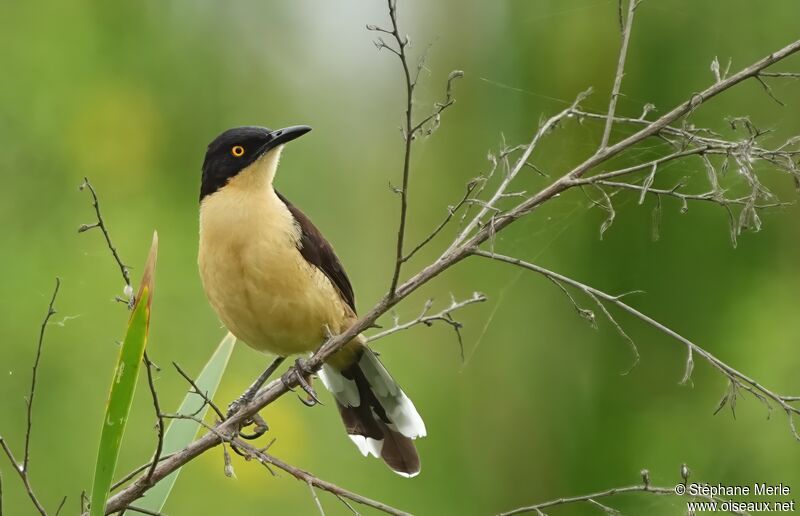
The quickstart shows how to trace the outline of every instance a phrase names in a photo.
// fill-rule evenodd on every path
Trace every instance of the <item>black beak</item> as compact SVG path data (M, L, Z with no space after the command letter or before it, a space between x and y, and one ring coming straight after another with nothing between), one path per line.
M311 131L311 127L303 125L296 126L292 126L270 132L270 139L264 146L260 154L262 154L268 151L295 139Z

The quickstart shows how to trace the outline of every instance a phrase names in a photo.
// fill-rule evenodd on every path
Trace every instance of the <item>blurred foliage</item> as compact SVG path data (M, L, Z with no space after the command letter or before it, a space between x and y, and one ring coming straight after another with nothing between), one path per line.
M77 512L79 491L89 488L110 375L127 311L113 299L124 287L99 233L76 234L77 226L94 220L88 198L76 188L89 175L104 203L104 215L124 260L142 264L153 228L161 237L158 299L148 347L156 364L175 362L196 376L225 332L203 297L196 267L198 174L205 145L228 126L309 124L316 130L287 148L278 179L279 189L309 214L337 249L358 293L358 308L364 312L388 287L398 207L386 181L400 181L402 85L394 56L376 52L364 24L387 22L383 2L263 2L42 0L0 4L0 33L4 78L0 83L0 154L3 282L0 286L0 432L17 448L24 437L24 403L38 324L54 275L64 278L58 316L49 329L37 399L30 474L41 499L52 509L66 493L69 513ZM265 411L276 455L342 486L410 511L426 514L485 514L523 504L637 481L640 468L649 467L654 484L676 483L680 463L688 462L698 479L721 483L783 482L800 491L800 450L779 413L770 419L761 403L741 400L735 420L727 410L712 416L726 381L703 364L697 364L692 386L681 387L684 347L621 315L643 358L629 375L630 350L608 323L593 331L551 283L498 264L477 261L460 264L400 306L400 315L414 317L428 296L447 304L449 291L463 298L478 289L490 300L464 310L465 363L448 327L419 328L378 343L382 356L424 415L430 435L419 442L424 472L414 480L398 478L377 461L362 458L346 438L333 406L308 409L288 395ZM571 192L513 226L495 246L609 291L646 290L630 302L781 393L800 394L796 302L800 284L797 206L766 213L762 232L743 235L736 250L730 246L724 209L693 204L685 215L667 198L658 242L651 239L652 199L638 207L635 191L617 196L617 221L600 241L598 228L605 216L579 192ZM543 113L553 113L589 85L596 88L586 107L604 109L618 49L617 5L611 0L400 1L400 17L419 54L432 43L419 90L418 109L433 106L451 69L465 70L439 132L415 147L410 242L427 234L462 192L465 181L487 169L486 152L529 139ZM647 101L663 112L713 80L709 67L715 56L739 69L797 37L797 2L646 0L637 14L619 113L638 116ZM273 477L256 463L235 461L236 479L226 478L220 449L186 467L167 505L166 514L312 514L317 510L306 486L285 475ZM800 132L800 84L778 80L773 87L786 109L769 99L755 81L744 84L696 112L695 121L731 135L726 118L749 114L757 125L774 130L773 143ZM595 148L601 124L586 122L549 137L534 159L549 174L558 174ZM151 402L144 382L139 384L117 471L127 471L151 456L156 442ZM236 349L216 399L223 405L240 393L269 360L241 345ZM632 496L611 502L619 509L648 514L683 514L680 500ZM29 514L32 510L8 464L2 463L5 504L8 514ZM186 392L185 381L165 366L157 381L163 407L176 407ZM698 159L673 167L662 183L705 174ZM790 181L765 169L762 180L786 199L795 196ZM444 236L411 262L409 271L435 256ZM334 497L319 493L328 513L349 513ZM532 174L520 188L533 190L547 181ZM585 514L587 506L551 511L555 514ZM796 56L779 69L800 69ZM626 160L649 155L646 144Z

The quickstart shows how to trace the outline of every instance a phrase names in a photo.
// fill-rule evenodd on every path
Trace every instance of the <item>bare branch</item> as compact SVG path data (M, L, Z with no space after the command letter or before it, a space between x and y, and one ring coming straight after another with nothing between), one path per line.
M116 490L123 485L134 478L140 473L150 468L152 464L152 461L144 464L127 474L111 486L110 491L112 492ZM173 454L170 454L159 457L158 463L170 457Z
M396 0L388 0L389 14L392 26L391 34L398 46L397 54L400 60L405 80L406 94L406 104L404 128L404 153L402 175L402 185L399 191L401 202L400 222L397 235L396 254L396 261L389 291L392 295L395 291L398 283L403 262L404 250L403 252L408 205L408 193L411 153L414 135L412 129L413 125L412 120L414 83L411 78L405 50L408 43L408 38L402 38L399 33L396 8Z
M261 464L273 466L290 474L299 480L313 487L333 494L339 497L351 500L355 502L378 510L388 514L401 516L405 516L409 514L386 504L367 498L342 488L336 485L318 478L306 471L286 463L275 457L261 450L257 449L248 443L236 437L232 441L235 445L246 452Z
M400 189L392 189L400 195L401 203L400 219L397 236L395 265L389 290L390 296L395 293L399 280L402 267L405 261L419 249L415 248L407 258L404 253L404 244L407 220L411 155L413 143L418 133L422 131L429 135L437 128L441 113L449 107L454 104L455 100L452 95L453 82L457 79L463 77L463 72L459 70L454 71L449 74L446 86L445 99L440 103L436 104L432 113L415 124L413 120L413 108L414 90L424 62L424 56L419 61L416 76L412 79L406 50L409 44L408 36L401 37L397 17L397 0L388 0L389 15L392 27L389 31L368 24L367 29L385 33L392 36L397 46L397 51L379 39L378 48L387 48L398 56L402 67L406 93L405 118L402 129L404 140L404 153L402 173L402 183ZM427 125L432 122L433 126L426 129Z
M620 514L617 510L597 502L597 499L609 498L630 493L645 493L660 496L675 496L690 499L700 498L704 500L722 502L726 500L716 497L699 495L695 496L688 494L686 488L683 494L679 493L680 489L675 486L665 487L651 486L649 478L649 473L646 469L641 472L644 483L618 487L578 496L560 498L528 506L522 507L501 513L500 516L509 516L526 513L544 514L543 510L558 506L586 503L598 506L607 513L614 514ZM685 488L688 478L688 474L681 485ZM734 510L733 514L747 514Z
M36 388L37 377L43 346L46 329L48 323L51 317L57 313L54 307L54 304L60 288L60 278L57 277L53 293L45 316L41 325L39 335L34 363L32 370L31 385L28 398L26 403L27 407L27 414L23 464L22 469L25 474L27 474L29 465L30 445L32 422L32 412L34 399Z
M47 312L41 324L32 372L31 385L26 402L26 426L23 457L22 464L18 463L8 445L2 437L0 437L0 445L6 454L14 469L20 477L28 495L35 507L42 515L46 515L45 509L34 493L29 477L30 451L30 446L32 430L32 416L33 406L36 390L38 373L43 347L46 328L51 317L57 313L54 306L60 288L61 280L57 276L53 293L49 303Z
M781 100L776 97L768 83L763 79L760 74L755 76L756 79L765 91L766 94L779 105L783 107L785 104Z
M206 405L212 408L221 421L225 419L224 413L219 408L208 396L208 393L201 391L192 378L182 370L180 366L174 361L173 365L181 376L190 384L193 389L193 392L201 397Z
M92 197L92 205L95 210L97 221L91 224L84 224L79 227L78 232L81 233L94 228L100 228L102 232L107 245L119 268L126 286L126 295L129 299L125 300L131 310L135 303L134 296L131 283L129 267L125 265L112 241L101 212L98 196L93 186L86 176L83 183L79 187L80 190L88 189Z
M753 158L769 161L785 170L791 169L791 163L785 163L778 160L791 158L800 155L800 150L788 150L787 147L797 143L797 137L792 138L778 148L770 150L754 144L754 137L744 141L739 140L735 141L725 140L709 129L696 127L680 128L667 124L648 136L661 138L676 146L687 154L705 153L714 154L740 154L744 151ZM653 122L639 118L634 118L614 116L615 123L622 123L637 126L650 126ZM575 114L582 118L605 120L607 114L576 110ZM669 138L679 138L681 142L675 142ZM686 147L696 147L692 150L687 152ZM605 176L603 174L599 174L595 177ZM755 136L763 136L763 132ZM636 165L641 168L646 168L641 165ZM681 154L674 157L683 157ZM758 72L761 76L764 72Z
M685 185L680 182L670 189L646 188L641 185L609 181L596 181L596 183L608 187L629 189L639 191L644 194L665 195L679 199L684 202L693 201L713 202L718 204L733 205L747 205L751 197L743 197L728 199L719 199L718 194L714 192L708 192L701 194L684 194L677 191ZM776 203L761 204L755 205L754 208L759 209L764 209L789 206L794 203L788 202L774 202Z
M232 476L232 470L229 456L225 447L226 443L249 460L254 459L264 466L274 475L269 466L276 467L290 474L299 480L313 487L373 508L389 514L400 516L409 516L406 512L402 511L381 502L376 501L345 489L335 484L323 480L304 470L291 465L267 453L272 443L262 449L258 449L239 437L236 432L229 432L222 430L220 426L213 427L193 415L177 414L162 414L163 418L192 420L205 428L216 438L220 440L225 454L225 470L227 476ZM107 507L106 514L113 513Z
M162 513L153 511L147 509L141 508L134 506L128 506L125 511L128 511L143 514L151 516L162 516Z
M452 243L443 256L451 254L458 249L476 228L484 217L490 212L498 209L496 205L504 196L509 186L526 164L534 150L543 137L548 134L565 119L573 115L581 102L591 94L591 88L578 95L572 105L548 119L541 125L512 168L507 173L491 198L483 204L482 208L465 227ZM483 240L488 239L489 235L487 231Z
M67 498L66 494L62 499L59 505L56 510L55 515L56 516L58 516L63 508L66 502Z
M656 169L661 165L670 161L681 159L693 155L701 154L708 151L708 148L702 147L673 153L653 160L617 170L597 174L584 178L575 181L575 185L584 185L629 174L635 172L656 167Z
M163 450L165 429L165 425L161 410L158 396L154 381L152 369L153 365L145 350L143 358L146 368L148 383L152 398L154 409L157 419L157 443L155 453L146 477L147 480L151 480L153 472L156 466L161 459L161 455Z
M762 72L760 75L763 77L785 78L800 79L800 73L796 72Z
M453 316L454 312L468 305L485 301L487 298L482 293L474 292L471 298L461 301L457 301L451 294L451 304L439 312L434 314L429 313L433 305L433 299L427 300L422 311L418 317L405 323L400 323L397 315L394 316L394 325L393 327L368 337L367 342L372 342L398 332L406 330L421 324L430 327L436 322L442 322L450 326L456 334L459 346L462 362L464 359L464 352L461 331L463 324L456 320Z
M516 258L476 249L474 255L524 268L578 289L588 295L593 296L613 304L647 324L686 346L690 353L700 356L721 373L736 387L742 388L769 406L767 399L771 400L782 408L787 415L790 428L795 438L800 441L800 435L794 427L794 419L796 415L800 415L800 409L789 404L783 396L771 391L755 380L747 376L723 362L715 356L680 334L632 307L621 300L621 296L611 295L578 281L529 262ZM691 358L687 362L688 375L685 373L681 383L686 383L689 379L693 365Z
M464 72L460 70L454 70L449 75L447 80L444 100L435 104L432 113L425 117L411 129L412 136L422 131L426 136L430 136L439 124L441 113L454 104L456 99L453 96L453 84L455 80L464 77ZM425 128L430 122L434 123L433 127Z
M622 25L622 35L617 68L613 85L610 97L609 106L605 126L600 145L600 149L605 149L608 145L613 124L616 107L621 88L622 80L625 73L625 65L630 38L633 24L635 11L638 4L638 0L628 0L628 7L627 16ZM620 0L620 11L622 8L622 0Z
M312 482L308 481L307 484L311 492L312 497L319 512L321 516L325 516L325 512L320 501L316 491Z
M437 236L448 224L459 210L464 206L469 204L471 194L481 182L477 177L467 183L464 196L460 199L458 203L448 207L446 216L442 222L425 238L406 255L402 259L403 262L410 260L414 255Z

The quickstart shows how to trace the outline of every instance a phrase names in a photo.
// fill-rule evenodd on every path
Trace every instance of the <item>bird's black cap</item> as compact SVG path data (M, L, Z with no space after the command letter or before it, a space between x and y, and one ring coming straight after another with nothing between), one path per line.
M309 126L299 125L276 130L255 126L246 126L233 128L225 131L215 138L208 146L202 169L202 178L200 200L222 188L229 180L265 153L305 134L311 130Z

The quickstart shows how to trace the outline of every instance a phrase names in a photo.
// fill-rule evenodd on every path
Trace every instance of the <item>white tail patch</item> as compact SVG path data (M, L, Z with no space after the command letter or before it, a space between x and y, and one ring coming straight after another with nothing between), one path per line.
M318 375L326 388L331 392L343 411L347 408L356 408L360 410L343 412L341 412L350 438L364 456L370 455L385 460L395 472L405 477L413 477L419 473L419 459L410 440L403 444L402 439L414 439L425 436L427 432L424 422L409 397L405 394L374 353L365 346L356 368L352 366L346 370L351 379L330 365L324 364ZM368 388L370 398L367 402L371 411L365 414L361 405L362 401L359 386L363 389ZM383 428L383 438L376 439L375 428ZM352 421L366 422L366 427L359 423L353 424ZM359 435L364 430L367 435ZM390 443L386 444L386 439L390 439Z
M380 458L383 445L382 441L358 435L347 435L357 447L363 456L371 455L377 458Z
M365 351L360 359L359 364L373 391L392 422L389 427L412 439L426 436L427 432L424 422L412 402L402 390L373 352Z

